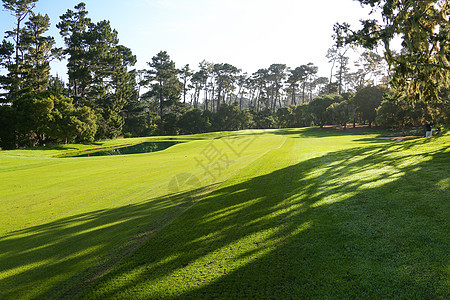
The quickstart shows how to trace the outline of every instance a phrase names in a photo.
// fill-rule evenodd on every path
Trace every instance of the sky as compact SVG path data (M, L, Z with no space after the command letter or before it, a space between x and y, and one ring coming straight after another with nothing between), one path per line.
M319 67L319 76L329 76L331 66L325 57L328 49L334 44L332 37L334 23L345 22L358 26L359 20L368 18L368 8L362 8L358 1L350 0L161 0L85 0L87 10L92 21L109 20L119 34L120 44L130 48L137 57L136 69L144 69L152 57L162 50L167 51L179 69L188 63L192 69L197 69L198 63L204 60L214 63L229 63L250 74L261 68L267 68L274 63L282 63L292 68L311 62ZM64 47L63 42L56 27L60 16L80 2L72 0L39 0L34 11L49 15L52 24L48 34L55 37L58 47ZM14 25L14 20L4 8L0 13L0 36L3 40L5 30L10 30ZM66 74L65 62L54 62L52 66L52 74L58 74L65 79Z

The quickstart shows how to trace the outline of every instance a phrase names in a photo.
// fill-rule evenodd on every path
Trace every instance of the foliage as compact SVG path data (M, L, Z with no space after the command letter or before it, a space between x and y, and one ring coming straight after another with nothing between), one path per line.
M336 74L338 79L337 82L338 88L337 92L339 95L343 93L343 84L344 76L348 71L349 57L346 55L350 47L344 47L341 45L336 45L329 49L326 56L332 64L332 72L330 76L330 83L332 82L333 70L336 65L338 70Z
M175 63L170 58L170 57L166 51L162 51L152 58L152 62L147 62L150 69L146 71L146 77L142 84L150 89L143 97L147 99L153 99L158 102L159 107L160 127L160 135L164 135L164 109L174 104L179 100L182 89L182 84L177 77L178 70L175 67Z
M34 95L25 95L17 99L12 106L6 105L1 105L0 118L4 123L0 135L0 146L6 149L10 149L16 146L36 146L51 143L86 142L93 142L97 131L96 116L93 111L88 107L75 107L71 98L67 98L63 96L49 92L44 92Z
M60 49L54 49L55 42L53 37L42 35L50 28L50 20L48 15L43 16L39 14L37 16L32 12L29 20L24 24L26 25L22 33L20 47L23 54L23 62L21 66L21 89L20 94L31 93L38 93L43 92L48 88L50 67L50 61L59 56Z
M5 37L13 40L13 43L2 41L1 52L1 66L6 68L8 72L7 76L2 75L1 85L0 86L9 92L6 94L7 102L12 102L15 98L20 96L21 82L25 71L21 68L24 64L24 51L22 42L24 33L24 29L22 23L31 12L34 7L37 0L2 0L4 8L11 13L14 18L16 23L14 28L6 33Z
M308 108L312 116L314 123L319 126L322 127L330 121L330 113L326 110L331 104L341 102L343 98L339 95L324 95L316 98L308 104Z
M206 132L210 130L211 124L209 118L199 109L193 109L188 111L182 115L178 121L178 125L181 134L193 134L202 133Z
M417 21L422 28L414 28L405 39L405 51L398 55L392 53L391 69L409 67L415 63L410 61L405 65L400 64L415 50L420 59L425 59L422 49L429 43L431 58L445 64L448 27L438 26L430 31L428 26L441 23L443 17L437 14L438 10L448 11L442 1L432 8L426 0L414 9L409 2L400 1L390 8L391 1L360 1L377 9L384 8L386 26L371 21L363 23L373 29L371 41L364 31L352 32L346 24L336 26L337 44L328 51L327 57L333 64L331 78L317 77L318 67L310 63L291 68L278 62L249 75L229 63L214 63L203 60L195 71L186 65L179 71L166 51L161 51L153 57L148 70L133 70L136 59L131 50L119 43L119 35L107 19L94 23L90 18L85 4L81 2L61 15L57 27L66 44L64 49L54 49L54 37L45 36L51 22L48 16L33 13L36 0L3 0L4 8L14 16L16 22L0 45L0 91L7 91L0 96L4 126L0 142L6 148L62 142L99 140L121 136L139 136L188 133L249 128L301 127L310 125L341 124L345 127L348 121L372 124L376 118L376 109L382 101L381 88L371 86L385 75L381 57L374 52L368 51L363 53L358 63L360 69L354 73L348 73L347 43L357 42L369 47L382 38L380 33L385 33L388 43L393 35L405 32L412 23L403 19L407 15L416 20L419 13L427 18ZM423 118L433 119L438 123L448 122L448 99L445 80L436 89L440 99L418 100L414 108ZM51 59L62 59L61 52L67 60L68 83L49 75ZM400 83L394 86L395 100L410 99L406 92L399 96L400 88L406 84ZM350 99L343 89L349 86L358 91L356 99ZM441 76L433 71L407 76L436 76L431 82ZM429 41L415 42L414 38L426 36L432 34ZM424 85L414 87L429 94ZM398 24L389 23L392 17L397 17ZM388 33L389 28L397 30L391 37ZM429 59L428 67L437 63ZM341 98L327 94L343 94ZM333 83L335 74L338 79Z
M358 91L355 96L353 100L356 107L356 110L359 115L360 119L364 122L365 121L369 121L369 128L376 119L377 114L376 110L380 105L384 98L388 90L385 86L368 86Z
M353 32L348 24L335 24L335 31L338 44L349 43L361 45L369 49L376 47L381 41L384 45L387 59L391 69L391 83L398 97L402 97L409 101L437 101L441 100L439 93L441 89L449 86L450 82L450 29L449 22L450 8L448 0L437 1L433 0L410 1L406 0L359 0L360 4L372 7L372 13L380 12L383 22L372 19L362 21L362 29ZM391 46L392 41L397 37L401 37L403 50L400 54L395 54Z
M311 112L310 112L308 104L303 104L295 107L293 111L295 120L295 127L308 127L312 125L313 119Z
M236 67L230 64L226 63L213 64L212 71L216 78L217 90L218 88L217 95L217 104L216 111L219 111L222 103L222 94L223 90L229 90L233 89L233 84L235 80L235 75L240 71Z
M248 112L240 110L237 105L222 104L217 112L214 116L214 122L213 124L215 131L224 131L239 130L248 128L251 120L250 115Z
M333 103L326 109L329 114L330 118L330 119L333 123L341 125L346 129L347 125L348 122L353 121L355 116L356 112L355 106L347 100L338 103L337 102Z
M17 118L17 114L14 108L9 105L0 105L0 148L7 149L12 149L16 147L16 134Z
M276 113L276 115L278 123L278 127L281 128L291 128L295 127L295 117L294 112L295 106L291 106L289 107L283 107L278 109Z
M254 122L254 128L265 129L275 128L276 124L276 121L270 109L269 110L268 108L260 111L251 111L253 120Z
M401 99L393 100L392 99L383 101L380 106L377 110L377 121L381 125L389 127L394 127L401 128L403 136L405 136L405 129L407 125L418 126L422 125L425 121L427 104L423 102L417 102L413 103Z
M69 10L60 17L61 22L56 25L60 30L60 34L64 37L66 48L64 52L68 57L69 93L75 100L75 106L88 106L96 112L98 126L97 139L110 138L120 135L124 123L121 111L129 100L135 93L134 89L136 84L133 71L128 72L127 68L135 64L136 58L128 48L119 44L118 32L110 27L110 22L105 20L94 24L87 16L88 12L83 2L75 6L75 11Z

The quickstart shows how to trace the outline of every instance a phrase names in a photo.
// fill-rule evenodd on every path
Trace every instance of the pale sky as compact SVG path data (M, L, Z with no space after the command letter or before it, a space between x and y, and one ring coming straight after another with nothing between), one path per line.
M179 68L188 63L195 70L201 60L206 60L215 63L229 63L250 74L261 68L266 68L275 63L283 63L292 68L311 62L320 67L318 76L329 76L330 68L325 55L334 42L331 37L333 25L337 22L347 22L355 25L359 25L359 20L367 18L368 9L363 9L357 1L351 0L127 0L85 0L87 10L92 21L97 22L105 19L110 20L111 26L118 31L121 44L130 48L138 58L137 69L146 68L146 63L161 50L166 50ZM39 0L35 12L47 13L51 18L52 27L48 34L55 37L59 47L64 46L55 25L60 21L58 17L81 1L67 0ZM15 20L3 9L0 13L0 37L3 38L4 32L12 28ZM52 64L52 73L66 74L64 63Z

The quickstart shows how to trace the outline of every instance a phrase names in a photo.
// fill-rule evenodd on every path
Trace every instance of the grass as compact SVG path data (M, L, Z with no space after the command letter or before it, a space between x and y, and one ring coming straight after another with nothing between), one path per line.
M68 152L83 151L90 147L76 145L53 149L0 151L0 214L3 220L0 224L0 298L147 298L278 298L448 298L449 268L448 264L450 179L448 173L450 136L397 143L374 139L375 135L335 132L313 129L289 129L232 132L182 137L186 141L161 152L113 157L55 158ZM148 139L138 139L132 142L142 142Z

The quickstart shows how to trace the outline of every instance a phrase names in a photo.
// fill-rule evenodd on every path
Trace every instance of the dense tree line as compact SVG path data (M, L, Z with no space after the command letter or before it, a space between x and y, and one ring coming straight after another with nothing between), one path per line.
M450 87L450 49L449 45L450 37L450 6L448 0L424 0L418 1L396 0L357 0L364 6L371 7L371 14L378 14L379 17L361 21L361 29L354 30L348 23L336 24L334 28L337 47L341 48L350 45L358 45L368 49L374 49L380 45L384 47L385 58L390 68L390 82L391 92L387 99L391 102L384 102L383 107L378 111L386 123L393 125L399 125L403 128L405 124L417 118L424 109L430 115L435 115L438 122L449 122L449 96L448 91ZM400 52L396 51L392 45L396 38L400 39L402 48Z
M1 89L4 91L1 96L0 116L2 125L0 134L1 146L5 148L40 145L52 142L89 142L98 139L115 137L122 133L123 122L122 110L135 93L134 71L128 72L127 67L132 65L137 61L129 49L119 44L117 32L111 28L109 21L92 22L89 18L83 2L77 5L74 11L70 10L60 17L60 21L57 25L65 42L65 49L55 48L54 38L45 35L51 24L48 15L34 14L33 9L37 0L3 0L3 5L16 19L16 26L5 34L8 40L3 40L0 49L1 67L8 72L0 78ZM69 84L65 84L58 78L50 77L50 61L62 57L67 58Z
M83 2L61 15L57 26L65 43L65 48L56 48L54 38L46 35L50 25L49 16L33 13L33 7L38 0L2 0L4 8L14 16L15 22L0 46L0 147L7 148L42 145L50 143L89 142L121 135L130 136L189 134L220 130L235 130L249 128L272 128L335 124L345 127L358 123L399 127L421 125L425 119L443 123L449 121L448 88L446 58L443 35L448 34L448 25L429 43L442 49L439 61L423 64L435 85L432 95L428 82L422 77L402 83L400 73L410 78L414 77L410 54L424 45L412 46L406 43L403 53L395 53L388 48L387 61L391 67L389 72L384 58L373 51L376 37L370 38L365 30L351 34L348 24L335 26L337 44L328 50L327 58L332 65L329 78L317 76L319 68L311 63L290 67L284 64L274 64L250 74L228 63L214 63L203 60L194 70L188 64L178 70L167 52L163 51L155 55L144 70L133 69L136 59L131 50L119 43L118 32L112 28L109 21L92 22ZM50 75L50 61L63 58L67 60L68 84ZM357 70L351 72L348 53L350 43L360 43L367 48L355 64ZM383 1L362 1L371 5L382 5ZM364 23L369 27L375 24Z

